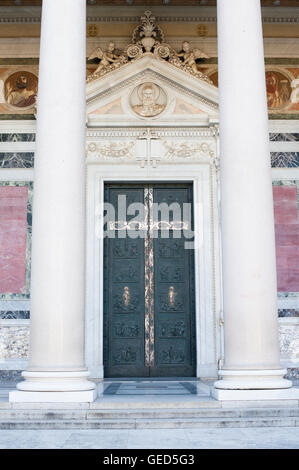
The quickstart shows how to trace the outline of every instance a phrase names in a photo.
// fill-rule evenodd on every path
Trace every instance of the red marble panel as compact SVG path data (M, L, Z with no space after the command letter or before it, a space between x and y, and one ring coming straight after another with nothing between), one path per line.
M4 186L0 188L0 293L20 294L25 291L26 281L26 256L27 234L27 210L28 190L27 186Z
M279 292L299 292L299 219L298 202L297 185L290 186L273 186L274 205L275 225L276 247L277 269L277 283Z

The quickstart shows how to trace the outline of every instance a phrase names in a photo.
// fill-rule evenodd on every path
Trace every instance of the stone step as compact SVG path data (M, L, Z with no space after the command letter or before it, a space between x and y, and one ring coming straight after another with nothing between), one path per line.
M172 396L162 397L143 397L129 396L121 397L117 396L112 399L102 398L90 404L90 409L105 410L142 410L165 409L175 410L175 411L183 409L217 409L221 408L221 403L214 399L208 397L204 398L195 398L187 396L177 398Z
M223 418L227 417L234 418L274 417L299 417L299 408L283 409L270 408L246 409L211 409L199 409L171 410L167 409L151 410L93 410L87 411L87 419L115 419L119 418L124 419L131 418L136 419L149 418L153 419L168 418L174 419L193 418Z
M46 423L57 422L90 422L118 422L147 421L168 420L172 421L199 420L203 419L212 421L230 419L234 420L277 419L293 418L299 420L299 407L291 408L230 408L182 409L173 410L168 408L162 409L132 409L128 410L102 409L54 409L50 410L42 409L4 409L0 410L0 423L35 422L42 422Z
M271 417L267 418L182 418L138 419L110 419L92 420L88 419L62 420L12 420L8 421L4 420L0 420L0 429L21 429L25 430L48 429L147 429L162 429L185 428L237 428L260 427L294 427L299 426L299 418L275 418Z

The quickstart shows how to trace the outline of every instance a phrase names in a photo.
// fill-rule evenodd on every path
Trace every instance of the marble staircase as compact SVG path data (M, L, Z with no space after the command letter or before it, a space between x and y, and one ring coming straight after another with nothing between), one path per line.
M102 409L104 408L86 409L0 409L0 429L111 429L150 429L197 428L228 428L265 427L299 427L299 407L280 407L270 408L266 407L254 408L184 408L179 409L169 406L168 408Z
M26 430L43 429L147 429L202 428L238 428L261 427L299 427L299 400L279 400L231 402L223 402L213 399L210 395L210 387L199 382L193 382L194 387L188 386L182 387L182 383L159 383L155 385L151 382L138 382L122 383L116 387L115 382L108 383L99 384L99 397L95 402L75 404L71 403L8 403L8 388L1 388L0 393L0 429L22 429Z

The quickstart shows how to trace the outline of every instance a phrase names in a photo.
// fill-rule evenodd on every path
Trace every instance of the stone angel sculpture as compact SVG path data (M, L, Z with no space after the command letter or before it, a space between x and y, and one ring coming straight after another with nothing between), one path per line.
M193 49L188 41L184 41L182 45L182 51L177 53L177 58L178 56L181 60L184 66L188 66L189 67L197 74L198 70L196 62L197 59L205 59L209 58L209 56L199 49Z
M100 62L97 68L94 73L95 74L106 68L110 65L116 63L121 63L122 61L123 56L118 52L120 51L116 50L114 42L110 42L107 47L107 51L103 51L100 47L97 47L92 53L88 59L89 60L95 59L96 58L100 59Z

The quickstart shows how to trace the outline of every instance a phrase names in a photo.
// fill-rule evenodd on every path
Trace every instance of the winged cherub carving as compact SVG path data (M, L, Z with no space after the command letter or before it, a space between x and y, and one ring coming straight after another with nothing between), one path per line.
M120 54L117 54L118 51L116 51L114 42L110 42L107 47L107 51L104 51L99 47L95 49L88 59L89 60L95 59L96 58L100 59L100 62L97 68L94 73L95 74L96 74L107 67L113 63L122 62L122 57L124 57Z
M197 65L196 63L196 59L205 59L209 58L209 56L199 49L192 49L190 44L188 41L184 41L182 45L182 51L177 53L177 57L181 58L183 65L186 66L191 67L193 71L197 73L198 71Z

